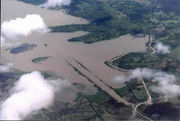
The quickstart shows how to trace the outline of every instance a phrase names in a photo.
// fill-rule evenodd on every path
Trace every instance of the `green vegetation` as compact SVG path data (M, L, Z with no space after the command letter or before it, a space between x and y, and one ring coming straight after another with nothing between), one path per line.
M117 93L121 96L123 96L128 95L129 91L129 88L126 86L121 88L115 89Z
M39 63L48 59L49 57L50 56L46 57L38 57L34 59L32 59L32 62L35 63Z
M142 90L133 90L133 92L135 96L136 99L138 100L142 100L143 101L147 100L147 95L145 89L140 89Z
M148 53L130 53L114 61L113 64L121 68L126 69L134 69L138 67L143 68L143 67L147 67L152 68L156 62L160 60L160 59L157 55L153 55Z
M79 42L91 43L99 41L108 40L112 38L118 37L122 35L124 35L130 33L134 34L139 33L140 33L141 29L137 26L129 22L126 18L119 19L114 19L109 17L105 17L105 18L100 18L104 20L97 20L87 25L71 25L59 26L51 27L49 28L53 31L50 32L68 32L83 31L90 32L87 34L82 36L69 39L68 41L74 42L81 41ZM103 21L104 22L99 22L99 21ZM106 19L106 22L105 20Z
M44 71L46 72L42 72L43 77L46 78L50 78L55 76L52 72Z
M115 90L117 93L128 101L134 103L143 102L147 100L147 95L145 90L143 86L140 82L136 80L133 80L129 82L126 82L126 86L123 86L125 87L115 89Z
M110 96L108 94L103 91L99 90L95 95L85 95L81 93L78 93L77 97L75 101L77 101L83 97L84 98L85 98L91 102L96 102L98 104L103 104L103 103L108 101L110 98Z
M107 40L118 37L122 35L129 34L135 34L144 33L144 30L138 25L132 22L129 18L122 15L121 16L121 11L114 8L107 2L104 0L77 0L72 0L72 2L70 6L64 7L66 8L68 13L72 15L84 18L90 21L91 22L87 25L72 25L60 26L50 27L53 33L54 32L68 32L81 31L85 31L89 32L88 34L80 37L76 37L71 39L69 39L69 41L74 42L78 41L87 43L91 43L99 41ZM118 1L115 0L114 3L121 4L122 4L122 6L127 3L126 2L122 3ZM133 4L134 8L138 6L134 5Z
M17 1L22 1L26 3L29 3L35 5L39 5L44 3L48 1L46 0L19 0Z
M146 0L142 1L134 0L72 0L72 3L68 6L64 6L61 8L65 9L68 14L84 18L88 20L89 24L54 26L48 27L54 32L69 32L84 31L89 33L82 36L69 39L68 41L75 42L79 42L92 43L105 40L109 40L123 35L129 34L133 35L138 34L144 34L154 36L154 40L150 45L154 46L157 42L161 42L168 45L172 48L172 52L166 55L154 54L149 52L143 53L130 53L121 57L113 62L113 66L114 65L124 69L147 68L155 69L160 70L177 75L179 75L180 71L180 28L180 0ZM92 95L88 95L79 93L75 101L78 105L73 113L67 115L74 117L75 113L74 112L80 112L77 117L81 114L83 109L91 109L92 116L89 120L98 118L102 120L102 115L109 114L114 116L118 120L129 119L132 110L128 107L121 104L117 103L107 94L103 90L99 90L96 94ZM114 89L117 93L128 101L136 104L147 100L147 95L141 83L135 80L126 83L125 87L118 89ZM162 104L158 105L154 104L149 106L141 106L140 111L145 113L149 117L156 120L159 119L159 120L167 117L172 119L177 117L177 112L180 111L171 106ZM42 4L46 0L19 0L37 5ZM37 63L47 59L49 57L39 57L31 61ZM79 102L84 99L86 100L86 105L81 107L79 111ZM159 94L150 91L152 98L159 98ZM147 88L151 86L152 82L146 81ZM154 115L154 110L158 115L160 116Z
M173 58L178 60L179 62L180 60L180 46L176 47L178 48L173 49L169 56Z
M172 0L174 1L170 0L157 0L162 6L163 11L165 11L167 13L174 12L179 15L180 15L180 11L179 13L180 10L180 6L179 8L180 4L180 1L178 0Z
M171 10L171 12L167 12L165 8L167 8L167 3L163 4L164 3L159 0L152 0L144 2L140 2L129 0L93 0L95 1L89 0L72 0L72 2L70 6L66 6L65 8L69 14L87 19L91 22L87 25L71 25L51 27L53 33L54 32L72 32L81 30L82 31L86 31L90 33L88 34L83 36L70 39L68 40L75 42L75 41L79 41L87 43L91 43L104 40L107 40L118 37L122 35L129 34L154 34L159 33L159 30L164 27L166 28L170 27L175 24L178 26L180 22L176 11ZM176 1L177 4L176 4L169 2L170 6L176 6L180 3Z
M112 120L112 117L118 120L125 120L129 119L132 114L131 107L125 106L124 104L120 103L118 103L111 98L108 94L101 90L97 90L99 91L95 94L93 95L88 95L80 93L79 92L75 101L76 103L82 100L84 100L86 99L89 103L90 104L85 106L87 107L83 107L86 109L89 107L87 106L91 106L96 113L96 117L95 115L94 119L98 117L102 120ZM106 116L104 115L108 115L107 119L102 119Z
M180 72L180 68L179 61L170 57L167 55L160 55L145 53L130 53L118 59L113 61L112 64L119 67L119 68L126 69L144 68L148 68L160 70L176 74Z
M87 19L91 21L99 20L99 19L107 17L107 16L114 17L117 15L117 12L111 7L107 4L104 3L104 1L98 0L72 0L71 4L65 8L68 10L67 12L72 15L75 16L81 17Z
M167 102L163 102L165 103L157 103L150 105L146 106L148 105L143 105L139 107L139 110L144 113L142 114L145 115L149 117L151 117L152 120L178 120L180 117L179 113L180 109L179 106L175 105L172 105L174 104Z
M120 17L120 12L116 10L107 4L103 1L95 0L72 0L72 2L70 6L66 7L68 13L72 15L84 18L90 21L90 23L86 25L71 25L59 26L51 27L49 28L53 31L51 32L67 32L84 31L89 32L88 34L80 37L76 37L71 39L69 39L69 41L74 42L78 41L87 43L91 43L99 41L107 40L121 36L129 33L134 34L142 33L144 31L137 25L132 23L128 18L121 16Z
M156 42L163 42L163 43L168 45L173 48L175 48L179 46L180 46L180 40L179 42L180 38L180 32L178 33L172 32L174 33L169 33L169 31L177 31L173 29L171 29L169 30L163 31L155 34L156 39L157 38Z
M85 31L90 32L86 35L69 39L69 41L75 42L78 41L87 43L91 43L99 41L107 40L118 37L122 35L129 34L148 34L155 35L156 38L161 37L160 33L167 33L167 36L172 33L172 28L177 30L178 26L180 26L179 12L180 4L179 0L167 0L165 1L161 0L157 0L141 1L141 2L134 0L71 0L71 4L68 6L62 6L58 9L64 8L68 14L84 18L90 21L90 23L86 25L70 25L49 27L52 29L52 32L73 32L81 30L81 31ZM47 0L20 0L31 4L38 5L43 3ZM173 36L177 38L177 35Z

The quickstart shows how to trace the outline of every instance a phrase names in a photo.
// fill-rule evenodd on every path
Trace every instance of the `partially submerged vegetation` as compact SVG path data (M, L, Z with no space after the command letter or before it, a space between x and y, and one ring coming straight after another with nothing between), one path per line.
M65 7L66 10L67 8L67 13L71 14L72 15L84 18L90 21L90 23L86 25L70 25L60 26L50 27L53 33L54 32L68 32L81 31L85 31L89 32L88 34L83 36L70 39L69 40L69 41L76 42L78 41L88 43L92 43L105 40L110 40L110 39L118 37L122 35L129 34L136 34L143 33L143 29L141 28L126 17L123 14L121 15L122 12L115 9L109 4L104 1L94 0L95 1L89 0L73 0L70 6ZM120 2L114 1L115 2L119 3Z
M45 57L39 57L32 59L32 62L35 63L39 63L48 59L49 58L51 57L49 56Z
M180 19L179 12L177 6L179 6L180 5L180 1L176 0L172 1L168 0L164 1L160 0L150 0L149 4L143 2L139 2L139 4L141 3L141 5L146 4L148 7L145 9L148 10L148 9L152 12L150 13L147 11L146 12L144 7L138 9L130 5L133 8L129 10L127 10L126 15L128 15L136 18L130 18L130 20L140 26L140 28L143 28L144 32L150 36L153 37L152 40L148 40L147 46L147 50L151 50L144 53L130 53L112 62L112 64L119 67L119 68L126 69L134 69L138 67L143 68L148 68L160 70L172 73L177 74L180 72L179 58L180 34ZM162 55L155 52L155 48L153 51L152 48L159 42L164 43L164 44L169 46L170 47L172 52L169 54ZM132 5L138 6L138 2ZM135 10L133 9L136 9L138 10L134 12L130 10ZM124 8L117 7L117 9L122 9ZM110 3L113 5L111 2Z
M90 32L86 35L69 39L69 41L75 42L78 41L88 43L92 43L104 40L108 40L127 34L157 34L156 36L162 35L158 34L162 32L164 33L168 30L178 28L180 23L179 18L179 8L180 2L177 0L172 1L170 0L166 0L165 2L161 0L139 1L133 0L92 0L71 0L71 5L59 7L65 9L68 14L75 16L81 17L87 19L90 23L86 25L76 25L54 26L50 27L53 32L68 32L81 31L85 31ZM34 0L29 1L27 0L19 0L24 2L31 3L37 5L42 4L48 0L38 0L40 1ZM177 8L178 9L174 9L174 7Z
M101 18L101 20L97 20L87 25L70 25L60 26L50 27L52 33L53 32L68 32L83 31L90 32L87 34L82 36L69 39L68 41L74 42L78 42L93 43L99 41L107 40L124 35L130 33L134 34L136 33L140 33L141 30L136 25L129 23L127 19L126 18L118 19L114 19L110 17L104 17L106 18ZM104 22L99 22L102 21Z
M52 31L50 32L66 32L85 31L89 33L82 36L69 39L69 41L78 42L92 43L105 40L109 40L126 34L143 34L147 35L154 36L153 42L150 42L150 46L153 47L157 42L161 42L168 45L172 48L172 53L165 55L150 52L140 53L130 53L112 62L114 65L120 68L127 69L144 68L148 68L165 71L179 76L180 70L180 60L179 55L180 51L179 46L180 48L180 19L179 12L180 4L179 0L151 0L147 1L131 0L72 0L71 6L63 6L67 13L76 16L84 18L89 20L89 24L81 25L75 25L53 26L49 27ZM83 117L79 120L90 120L97 119L103 120L103 115L110 115L117 120L126 120L130 117L132 109L122 104L117 103L107 94L103 90L98 90L97 94L91 95L87 95L79 93L75 102L78 104L74 106L78 106L72 111L68 111L71 113L66 113L65 118L69 117ZM132 82L127 82L125 87L118 89L114 89L118 94L126 99L130 102L137 104L143 102L147 100L147 95L144 88L143 89L142 84L135 81L130 81ZM153 119L164 119L162 118L168 119L173 117L167 116L168 112L164 115L160 116L155 115L155 118L153 116L152 110L154 105L148 106L142 106L139 110L149 117ZM42 61L47 59L49 57L38 57L40 58L33 59L32 62L38 63ZM160 95L152 92L150 91L152 98L160 99ZM81 112L85 112L84 109L90 111L89 115L83 116L81 114ZM44 1L31 0L31 4L32 3L37 5ZM146 84L149 88L151 86L152 82L146 80ZM29 2L28 0L20 0L22 1ZM175 117L174 120L177 116L175 115L171 115ZM167 110L172 109L168 107ZM161 107L161 103L159 106ZM155 108L156 110L156 103Z
M15 54L17 54L31 50L37 47L37 45L33 44L29 44L25 43L17 47L13 48L10 49L10 53Z
M118 68L129 69L134 69L138 67L142 68L146 67L151 68L155 65L156 62L160 60L160 59L157 55L153 55L148 53L130 53L126 55L125 55L118 59L114 61L113 62L114 65L120 67Z
M83 36L70 39L68 40L71 41L79 41L87 43L91 43L104 40L108 40L127 34L152 34L159 33L160 30L164 28L171 28L172 24L178 26L179 24L179 17L175 14L179 12L178 11L170 10L171 11L166 11L167 6L167 3L162 3L161 1L151 0L148 2L140 2L129 0L112 0L114 1L108 0L93 0L95 1L87 0L72 0L72 2L70 6L66 6L65 8L69 14L80 17L84 18L90 21L91 22L87 25L72 25L60 26L50 27L52 30L52 32L63 32L86 31L90 33L88 34ZM176 1L176 7L180 3ZM168 2L172 5L175 5L175 3Z
M35 5L39 5L44 3L48 1L46 0L18 0L20 1L24 1L22 2L29 3Z
M175 73L175 74L180 72L180 69L179 60L175 59L179 57L174 57L172 54L168 55L162 55L146 53L130 53L128 54L123 56L117 59L112 62L113 65L123 69L127 69L144 68L149 68L164 71L168 72ZM176 52L177 51L173 52L175 54Z

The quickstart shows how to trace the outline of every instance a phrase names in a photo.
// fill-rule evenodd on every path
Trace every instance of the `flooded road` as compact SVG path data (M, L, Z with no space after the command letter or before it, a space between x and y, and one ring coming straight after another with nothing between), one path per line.
M42 71L50 71L61 77L65 78L71 81L86 84L93 84L85 78L67 64L66 60L72 64L76 63L76 67L82 72L84 72L83 68L74 61L76 60L82 64L95 75L99 78L103 80L104 83L109 85L113 87L118 87L123 86L112 83L113 78L118 75L120 75L124 72L117 71L105 65L104 62L114 57L125 53L132 52L141 52L146 50L145 44L147 37L141 38L135 38L130 35L126 35L112 40L104 41L92 44L86 44L78 42L75 43L67 41L68 39L86 34L86 32L78 31L80 32L68 33L46 33L42 34L38 33L33 33L26 37L21 37L16 40L23 44L24 43L35 44L38 46L32 50L17 54L12 54L8 51L2 50L1 54L1 58L7 61L11 62L15 64L15 68L26 72L35 71L33 70ZM38 7L13 0L2 0L1 13L1 22L8 20L14 19L18 17L23 17L29 14L39 14L44 20L47 26L63 25L72 24L85 24L89 22L81 18L71 16L66 14L62 11L47 10L39 8ZM32 60L37 57L43 57L48 56L52 57L40 63L33 63ZM86 76L91 77L92 73L86 73ZM47 46L43 45L47 44Z

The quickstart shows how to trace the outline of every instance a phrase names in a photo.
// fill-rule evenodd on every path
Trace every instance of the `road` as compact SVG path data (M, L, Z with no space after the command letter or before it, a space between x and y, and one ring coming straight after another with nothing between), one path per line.
M122 103L128 106L131 106L132 104L128 102L117 94L114 90L105 83L103 83L105 82L101 79L95 74L84 65L75 59L72 59L71 62L69 60L65 60L66 63L79 74L88 80L96 86L107 93L110 96L119 103Z
M151 119L146 116L145 116L141 113L138 111L138 107L142 105L148 105L152 104L152 98L146 85L143 79L141 79L141 83L142 83L147 95L147 101L140 103L136 104L138 105L131 104L131 105L133 109L133 113L131 119L133 119L136 115L137 114L141 115L142 117L146 119L151 121ZM125 55L126 54L122 55L121 55L111 59L111 60L105 62L106 65L110 67L119 71L126 72L128 72L128 70L117 67L118 66L113 65L113 61L115 61L115 60L120 58L121 57ZM155 50L152 46L151 48L151 43L153 39L150 39L153 37L149 37L148 43L149 41L149 46L152 50L152 54L155 53Z
M152 98L146 85L143 79L141 79L141 81L143 85L143 88L144 86L148 99L147 97L147 101L140 103L134 106L133 107L134 111L132 117L132 118L136 116L136 114L138 114L145 118L146 119L152 121L151 119L146 116L145 116L138 111L138 107L142 105L148 105L152 104Z
M152 51L151 54L154 54L156 51L154 47L152 47L152 43L154 40L152 35L149 35L149 39L147 41L147 45L148 43L147 48L148 48Z
M133 108L133 113L132 117L133 119L136 115L137 114L141 115L144 118L151 121L151 119L145 116L137 110L139 106L144 104L147 105L152 104L152 98L146 85L143 79L141 79L141 81L143 85L143 87L144 87L148 97L147 101L140 103L136 105L133 104L127 101L116 93L116 92L105 83L104 83L102 79L101 79L85 66L81 63L75 59L73 59L73 61L71 63L66 60L67 63L71 65L70 66L74 69L79 73L81 73L81 74L95 85L100 88L100 89L104 91L115 100L119 103L122 103ZM127 72L129 70L123 70ZM88 74L88 78L87 76Z
M115 57L110 60L104 62L104 64L105 64L111 68L112 68L119 71L123 72L127 72L128 70L120 68L114 65L113 66L113 61L114 61L120 58L125 55L127 54L122 54L124 55L120 55Z

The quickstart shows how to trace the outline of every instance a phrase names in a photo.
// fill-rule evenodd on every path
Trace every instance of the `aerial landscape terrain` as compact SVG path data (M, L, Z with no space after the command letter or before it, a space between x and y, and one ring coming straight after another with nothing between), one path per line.
M152 121L156 120L175 121L180 120L180 0L1 0L1 38L0 69L0 120L12 120L73 121L120 121L124 120L141 121L145 120Z

